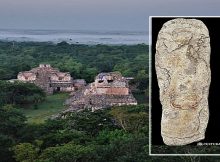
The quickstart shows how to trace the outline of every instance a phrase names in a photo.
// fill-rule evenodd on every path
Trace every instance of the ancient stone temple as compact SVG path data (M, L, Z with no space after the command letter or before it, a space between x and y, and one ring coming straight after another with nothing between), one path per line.
M131 93L129 89L128 80L122 76L119 72L111 72L109 73L101 73L96 76L94 82L88 85L81 90L76 92L67 100L65 104L70 108L65 111L74 111L83 109L87 108L91 108L93 110L105 108L113 106L130 105L137 105L137 101L136 100Z
M30 82L35 84L43 89L47 94L51 94L56 91L71 92L75 90L75 87L79 88L80 87L85 86L85 80L81 80L81 82L76 81L78 80L73 80L73 79L69 73L70 72L61 72L57 69L56 68L52 68L49 64L40 64L39 67L34 68L29 71L19 72L17 78L19 81Z
M96 94L101 95L101 94L116 95L128 95L129 93L128 83L124 77L122 77L120 73L116 72L111 72L113 73L101 73L96 76L95 81L93 84L95 90L96 88Z
M159 33L156 47L155 64L158 82L160 90L160 101L162 105L161 134L166 145L183 145L204 139L205 137L205 133L209 117L208 102L209 87L211 79L210 62L210 41L208 29L202 21L194 19L186 19L180 18L171 20L165 23Z

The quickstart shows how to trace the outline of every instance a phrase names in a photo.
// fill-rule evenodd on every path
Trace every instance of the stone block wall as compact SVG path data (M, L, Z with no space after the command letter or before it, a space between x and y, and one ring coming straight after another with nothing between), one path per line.
M116 95L128 95L129 93L129 89L124 87L113 87L107 88L109 87L105 88L104 87L102 88L97 88L96 90L97 94L101 95L101 94Z

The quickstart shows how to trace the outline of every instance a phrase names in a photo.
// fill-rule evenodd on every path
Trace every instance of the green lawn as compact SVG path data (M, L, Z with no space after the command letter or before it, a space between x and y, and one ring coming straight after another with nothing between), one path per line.
M26 116L28 120L29 123L42 123L51 116L51 115L56 114L66 108L63 105L63 104L68 97L70 95L67 93L58 93L56 94L55 94L47 96L45 101L41 103L36 106L30 105L32 106L27 107L24 109L22 109L22 111Z

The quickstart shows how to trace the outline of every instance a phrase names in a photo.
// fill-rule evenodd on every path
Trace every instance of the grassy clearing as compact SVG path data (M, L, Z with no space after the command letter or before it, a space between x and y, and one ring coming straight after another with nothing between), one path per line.
M38 106L31 105L21 110L24 113L28 120L28 123L42 123L52 115L56 114L65 109L64 105L63 104L68 97L69 97L69 93L58 93L51 95L47 96L45 101L37 105ZM134 94L135 98L137 99L139 104L148 102L147 97L143 94Z
M27 118L29 123L42 123L51 116L51 115L56 114L66 108L63 105L64 101L68 98L69 94L67 93L58 93L56 94L52 94L54 95L47 96L45 101L37 105L32 105L24 109L22 109L23 113L25 114Z

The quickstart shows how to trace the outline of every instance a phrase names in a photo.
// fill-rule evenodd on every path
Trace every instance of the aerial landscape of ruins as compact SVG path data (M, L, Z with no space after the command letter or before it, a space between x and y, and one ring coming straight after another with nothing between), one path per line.
M60 1L44 0L33 1L25 0L14 1L8 0L0 4L0 18L1 22L0 31L0 162L127 162L142 162L150 160L148 153L148 126L149 72L148 63L149 57L147 18L143 13L145 7L138 2L112 1L64 0ZM144 9L139 13L132 7L139 8L138 4Z
M52 162L56 161L63 162L74 162L131 161L136 161L136 159L146 159L148 154L146 149L146 145L148 141L148 71L148 45L144 44L126 45L111 45L99 44L95 45L77 44L73 44L63 41L58 43L50 42L22 42L0 41L0 121L0 161L7 162L31 162L44 161Z
M65 105L69 108L64 112L71 111L81 110L89 108L93 111L98 109L107 108L112 106L133 105L138 105L136 100L130 91L128 81L134 78L128 77L123 77L120 72L101 73L96 76L94 82L90 83L87 85L85 79L74 79L70 76L69 72L60 72L58 69L54 68L49 64L40 64L39 67L34 68L28 71L19 72L17 78L18 81L33 83L44 90L47 95L52 94L55 92L71 92L70 98L66 100Z

